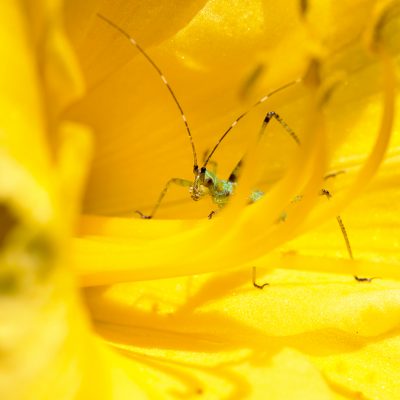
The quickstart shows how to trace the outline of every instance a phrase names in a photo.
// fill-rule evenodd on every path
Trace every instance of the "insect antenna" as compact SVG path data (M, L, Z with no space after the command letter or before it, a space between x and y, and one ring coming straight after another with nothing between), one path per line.
M129 42L136 47L136 48L147 60L156 71L162 81L165 85L176 105L179 110L180 114L185 126L190 142L192 148L193 158L193 170L196 171L198 170L197 154L196 153L194 142L188 122L182 107L175 94L162 71L153 60L147 53L127 32L103 15L97 12L97 16L119 32L128 39Z
M237 124L240 120L244 117L253 109L264 102L273 95L291 86L301 82L301 79L299 78L284 85L272 91L263 97L255 103L246 111L239 115L227 130L225 131L207 157L203 164L203 168L205 168L216 150L224 139L228 134Z

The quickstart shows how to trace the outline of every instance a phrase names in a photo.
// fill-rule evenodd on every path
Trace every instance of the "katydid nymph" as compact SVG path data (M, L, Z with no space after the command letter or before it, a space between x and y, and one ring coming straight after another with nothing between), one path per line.
M193 155L193 169L194 179L190 180L179 178L173 178L168 181L162 190L154 206L149 214L145 214L137 210L136 212L143 219L150 219L154 218L169 189L170 185L174 184L187 188L193 201L198 201L209 195L217 207L217 210L223 208L228 202L230 197L234 194L243 160L239 161L227 179L220 179L212 169L206 167L213 164L212 157L217 149L226 137L237 124L241 120L253 109L261 105L273 95L301 82L301 78L296 79L272 91L261 98L246 111L239 115L222 135L212 149L207 155L201 166L199 165L194 141L189 124L182 107L175 93L164 74L159 67L144 49L124 30L109 19L101 14L97 14L99 18L103 20L114 29L124 36L142 55L156 72L169 93L179 112L185 128L191 147ZM270 111L266 113L261 125L260 134L262 136L270 121L274 120L277 121L291 138L296 145L300 146L301 144L299 137L280 115L273 111ZM349 240L344 225L340 216L336 217L345 242L349 257L353 258ZM262 190L255 190L250 193L248 200L249 204L255 202L265 195ZM253 285L257 288L261 289L268 284L258 285L255 280L255 269L253 269ZM327 190L322 189L320 194L329 198L331 195ZM216 212L216 210L209 212L208 217L211 219ZM354 277L359 281L364 281L364 278ZM334 176L333 173L326 177Z
M128 39L146 59L156 72L167 89L179 112L188 136L192 150L193 156L193 167L194 181L180 178L173 178L168 181L160 194L158 199L150 213L146 215L137 210L136 212L142 219L151 219L155 216L171 184L173 184L187 188L193 201L198 201L209 195L219 210L227 204L235 189L242 164L242 160L239 161L227 179L220 179L215 172L206 167L214 162L211 159L217 149L225 138L238 123L242 119L254 108L262 104L273 95L301 82L301 79L296 79L272 91L260 99L247 110L238 116L220 138L214 147L208 154L201 166L199 166L195 145L189 124L180 102L164 74L155 62L141 46L125 31L113 22L99 13L98 16ZM259 134L262 135L270 121L274 119L280 124L299 146L300 140L295 133L277 113L271 111L266 114ZM255 190L249 194L249 203L252 203L260 199L264 193L260 190ZM209 215L209 219L216 213L213 210Z

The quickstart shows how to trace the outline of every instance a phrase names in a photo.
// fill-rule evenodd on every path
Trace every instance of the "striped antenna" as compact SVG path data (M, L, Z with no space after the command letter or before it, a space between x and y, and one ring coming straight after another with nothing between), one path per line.
M99 13L96 15L118 31L129 40L130 43L136 47L138 51L142 54L157 72L160 78L165 85L179 110L187 132L190 142L192 148L193 156L193 166L194 172L198 170L197 156L193 139L189 125L183 110L174 92L168 82L164 74L152 59L134 39L125 31L113 22L106 17Z
M291 86L301 82L301 79L299 78L284 85L274 90L268 94L263 97L255 103L246 111L239 115L231 125L224 133L220 138L215 146L209 154L204 163L202 168L205 168L216 150L224 139L228 134L237 124L237 123L253 109L259 105L263 103L273 95Z

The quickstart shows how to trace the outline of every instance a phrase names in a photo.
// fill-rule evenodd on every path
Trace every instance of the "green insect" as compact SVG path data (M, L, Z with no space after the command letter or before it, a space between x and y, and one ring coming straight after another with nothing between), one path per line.
M269 93L254 104L250 109L238 116L235 120L220 138L214 147L208 154L200 168L197 159L197 155L193 138L188 122L182 107L169 83L161 70L152 59L134 39L129 34L103 15L99 14L97 15L127 38L148 61L155 70L166 87L177 107L179 111L189 138L193 155L193 166L194 180L192 181L180 178L173 178L168 181L162 191L150 214L146 215L139 211L135 211L144 219L150 219L155 216L171 184L185 187L189 190L191 197L194 201L198 201L209 195L219 209L224 207L234 193L242 164L242 160L240 160L227 179L220 179L213 170L207 168L208 165L213 163L211 159L220 144L229 133L238 123L245 116L254 108L260 105L273 95L288 88L300 82L300 79L295 80ZM273 119L279 122L296 143L300 144L299 138L280 116L274 112L267 112L259 135L263 134L269 122ZM253 203L259 199L265 194L260 190L254 190L249 197L249 203ZM209 219L217 212L213 210L209 215Z
M193 137L186 117L182 107L173 90L162 71L142 47L125 31L106 17L98 13L97 16L104 21L127 38L130 43L144 56L157 73L169 92L180 113L191 145L193 156L193 171L194 177L193 181L180 178L173 178L168 181L162 190L150 214L144 214L139 211L135 211L144 219L150 219L154 217L168 191L169 187L173 184L184 187L188 189L191 197L194 201L198 201L206 196L210 196L212 200L216 205L218 209L223 208L228 202L230 198L234 193L242 165L242 160L239 161L227 179L220 179L213 170L207 168L208 164L215 164L211 159L220 144L241 119L245 117L252 109L260 105L275 94L301 82L301 79L297 79L282 86L274 90L263 97L254 104L246 111L239 115L219 139L217 143L208 154L201 167L199 166ZM266 114L261 127L260 134L262 136L270 121L274 119L280 124L297 145L300 145L300 139L296 134L280 116L275 112L271 111ZM337 215L337 220L343 236L349 256L352 260L353 256L347 233L343 223L341 217ZM260 190L253 190L249 196L249 204L254 203L264 196L264 192ZM254 266L253 271L253 284L256 288L261 289L268 285L267 282L261 285L256 283L256 271ZM332 195L326 190L322 189L320 193L328 198ZM366 281L370 282L372 278L360 278L355 276L356 280L362 282ZM207 217L211 218L217 211L212 211ZM326 179L336 175L334 174L329 174Z

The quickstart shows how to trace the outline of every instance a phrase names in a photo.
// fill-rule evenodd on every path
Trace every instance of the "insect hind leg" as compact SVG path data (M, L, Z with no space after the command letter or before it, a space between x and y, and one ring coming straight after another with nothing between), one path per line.
M347 251L350 259L352 260L354 259L352 249L346 228L340 215L337 215L336 218L344 240L346 245ZM365 282L369 283L373 280L377 278L378 277L367 278L354 275L354 279L358 282ZM327 199L331 199L332 195L327 189L321 189L320 191L320 195L327 197Z
M258 284L256 281L256 267L253 266L252 269L252 282L254 287L258 289L262 289L266 286L269 286L269 283L266 282L262 284Z
M172 178L167 182L165 186L161 192L157 201L150 214L148 215L143 214L141 211L136 210L136 213L139 214L142 219L152 219L160 206L171 184L173 184L184 187L190 187L192 184L192 182L188 180L179 178Z
M229 177L228 176L228 181L234 183L236 183L238 180L240 171L242 167L243 161L241 158L233 170L232 171Z
M260 136L263 134L267 126L272 119L273 118L282 126L295 142L299 145L300 145L300 140L296 133L294 131L276 112L272 111L271 111L266 114L266 115L264 119L262 127L260 132Z
M345 242L347 251L350 259L354 259L353 254L349 238L344 224L342 219L340 215L337 215L336 218L344 240ZM333 196L332 195L329 190L325 189L321 189L320 192L320 196L324 196L328 199L329 199Z

